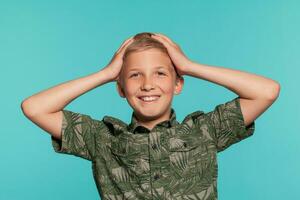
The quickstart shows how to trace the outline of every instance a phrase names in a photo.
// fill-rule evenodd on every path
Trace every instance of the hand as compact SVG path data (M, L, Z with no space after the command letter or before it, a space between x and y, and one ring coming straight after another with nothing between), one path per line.
M113 57L107 66L101 70L107 71L110 77L111 77L110 80L115 81L119 79L119 75L123 64L123 56L125 51L128 46L129 45L134 41L133 36L124 41L117 51L115 53Z
M169 55L171 59L175 66L177 73L182 76L187 74L187 70L189 66L191 66L192 61L187 58L184 54L179 45L172 41L171 39L164 35L163 34L155 33L155 35L152 35L153 38L156 39L162 43L167 49Z

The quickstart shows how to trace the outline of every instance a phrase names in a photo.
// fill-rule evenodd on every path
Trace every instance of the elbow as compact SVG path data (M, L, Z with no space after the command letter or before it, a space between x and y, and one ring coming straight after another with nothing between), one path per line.
M28 111L29 113L28 109L29 110L27 105L27 101L25 100L22 101L20 106L22 111L25 116L28 116Z
M268 100L274 101L278 98L280 93L281 87L279 83L275 81L271 88L268 90L268 97L267 95Z
M20 106L22 111L25 116L29 118L33 116L34 114L32 107L29 101L25 99L25 100L22 101Z

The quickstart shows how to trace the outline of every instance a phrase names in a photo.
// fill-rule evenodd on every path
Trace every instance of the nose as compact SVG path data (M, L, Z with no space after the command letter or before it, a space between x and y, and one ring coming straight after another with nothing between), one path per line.
M153 86L151 78L149 78L145 77L143 82L142 85L142 90L149 90L153 88Z

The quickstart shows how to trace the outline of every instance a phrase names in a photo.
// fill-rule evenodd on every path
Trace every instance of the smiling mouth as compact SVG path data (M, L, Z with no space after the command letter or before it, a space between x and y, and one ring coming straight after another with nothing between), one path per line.
M148 103L155 102L161 97L159 96L146 96L144 97L137 97L142 101Z

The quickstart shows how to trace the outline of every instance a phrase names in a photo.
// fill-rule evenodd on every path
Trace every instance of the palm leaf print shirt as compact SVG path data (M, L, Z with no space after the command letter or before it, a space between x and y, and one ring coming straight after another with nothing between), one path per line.
M125 199L132 200L140 199L175 200L187 199L200 200L214 200L218 199L217 188L217 153L242 140L252 135L255 128L255 122L245 126L240 104L238 97L225 103L217 105L211 112L205 113L199 110L189 114L179 123L176 119L175 111L172 107L170 119L159 123L151 130L138 124L133 112L130 125L116 118L109 116L104 116L102 120L96 120L87 115L77 113L67 110L63 110L62 132L62 140L51 137L52 144L55 152L74 155L92 161L92 173L101 199L108 200L121 200Z

